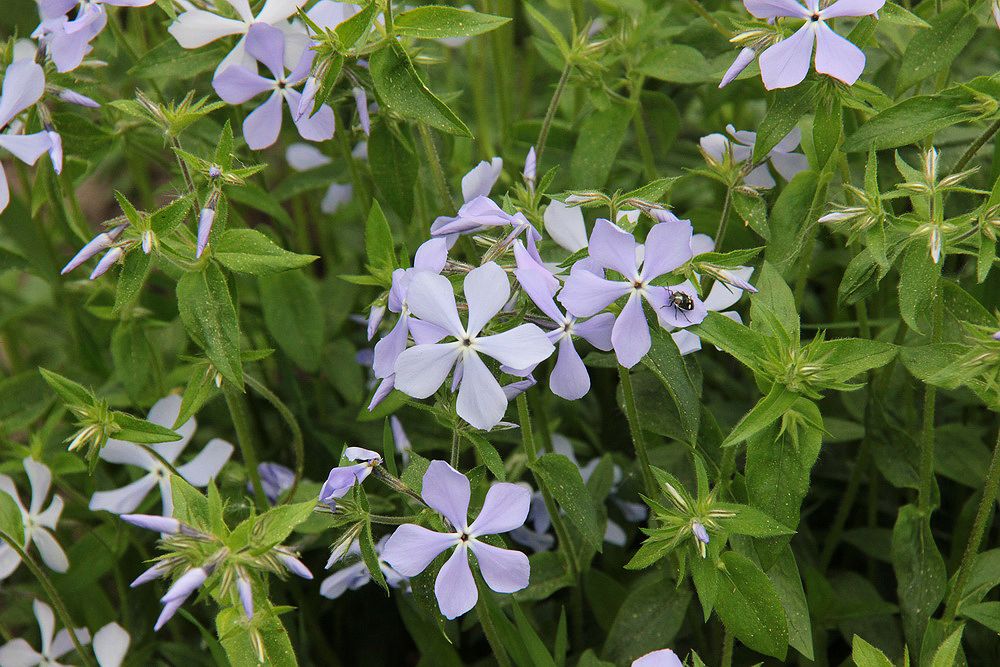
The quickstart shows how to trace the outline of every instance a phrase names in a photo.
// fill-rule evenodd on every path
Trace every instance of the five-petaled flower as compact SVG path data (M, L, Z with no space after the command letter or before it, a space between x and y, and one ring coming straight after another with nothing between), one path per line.
M674 327L683 327L701 322L707 314L704 305L693 290L676 285L670 287L652 285L652 281L683 266L692 256L690 244L692 229L690 222L674 218L654 225L648 233L644 247L636 243L634 236L605 219L597 220L589 241L590 257L575 264L557 299L577 318L595 315L623 296L629 297L613 325L611 341L619 363L629 369L640 361L651 347L651 338L642 305L643 298L654 308L660 321ZM624 280L609 280L604 277L605 268L619 273Z
M153 488L159 484L163 506L163 516L171 516L172 510L171 471L164 462L172 466L190 442L196 428L196 420L192 418L174 430L181 436L181 440L151 445L147 447L111 438L100 451L100 457L107 462L138 467L147 471L146 475L119 489L94 493L89 504L90 510L104 510L117 514L133 512ZM212 438L200 453L185 464L176 467L177 473L194 486L205 487L229 459L234 449L232 444L218 438ZM151 422L171 429L180 413L182 397L172 394L156 402L150 410L147 418Z
M439 388L454 367L453 387L458 386L457 415L478 429L489 430L500 422L509 402L499 383L484 363L480 355L491 357L512 370L528 368L549 357L555 348L541 329L533 324L523 324L494 335L481 335L484 328L510 299L510 284L506 274L497 264L490 262L469 272L464 279L464 291L468 307L468 325L462 325L451 284L447 278L427 271L416 274L409 285L407 301L412 314L424 322L434 325L454 338L454 342L418 344L400 353L395 366L395 388L415 398L427 398Z
M802 82L808 72L815 42L815 69L819 73L828 75L852 86L862 74L866 60L864 53L856 46L833 31L827 24L828 20L843 17L859 17L874 14L885 4L885 0L838 0L821 9L819 0L805 0L805 4L792 0L743 0L749 13L760 19L776 19L782 17L802 19L806 22L791 36L767 48L759 57L762 80L768 90L791 87Z
M39 101L45 90L45 78L43 69L32 60L22 59L11 63L5 71L0 96L0 146L22 162L32 165L53 146L49 133L44 130L33 134L22 134L23 125L14 118ZM2 164L0 166L0 213L6 208L10 199L9 189Z
M27 509L23 504L12 479L6 475L0 475L0 492L8 494L14 501L20 510L23 527L23 537L22 548L26 551L32 542L36 545L43 562L54 571L62 573L67 571L69 563L65 553L52 534L59 520L64 504L60 496L54 494L48 507L42 511L51 485L52 475L49 467L27 456L23 461L23 466L27 474L31 490L31 498ZM0 545L0 580L7 578L16 570L21 561L20 555L5 542Z
M336 500L344 496L354 485L363 482L382 461L381 455L374 451L359 447L347 447L344 452L344 457L356 463L349 465L336 467L331 470L326 481L321 488L318 501L327 505L332 509L336 509Z
M74 645L70 637L70 631L64 628L55 633L55 618L52 608L47 604L37 599L31 604L39 627L41 644L39 652L35 650L26 640L19 638L14 639L0 647L0 665L30 667L37 665L49 667L63 665L58 660L75 649ZM77 628L73 631L81 645L90 643L90 635L86 628Z
M275 78L269 79L240 64L230 65L213 79L213 86L220 98L231 104L241 104L267 91L272 91L267 100L247 116L243 123L244 136L250 149L257 150L269 147L277 140L282 124L282 101L286 100L300 135L309 141L324 141L334 137L335 121L332 109L325 104L313 115L296 116L301 94L292 88L306 80L316 53L310 49L305 50L292 71L285 74L285 35L277 28L264 24L255 24L250 27L246 39L246 52L268 68Z
M360 559L338 570L322 581L320 587L320 594L330 599L336 599L342 595L348 590L355 590L363 586L372 580L372 576L365 562L359 558L361 553L359 542L355 539L346 553ZM384 559L382 555L388 536L385 536L374 546L379 568L388 585L394 588L406 588L409 580L391 567ZM340 559L331 557L327 565L327 569Z
M415 524L403 524L391 535L382 552L382 558L403 576L412 577L425 570L438 555L448 549L455 549L435 579L435 594L442 614L451 620L473 609L478 599L478 590L469 563L468 551L475 555L484 581L489 588L500 593L513 593L528 586L530 573L529 561L524 553L491 545L481 540L483 536L509 532L523 525L527 516L531 493L526 487L510 483L495 483L487 492L483 506L475 521L468 523L468 511L471 493L470 480L443 461L432 461L423 478L422 497L429 506L444 516L453 529L449 532L436 532Z

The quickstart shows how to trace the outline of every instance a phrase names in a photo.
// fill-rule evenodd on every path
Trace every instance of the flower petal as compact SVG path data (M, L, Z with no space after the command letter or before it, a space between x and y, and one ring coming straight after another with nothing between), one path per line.
M171 442L154 445L154 449L169 462L173 462L190 441L193 436L197 426L195 418L190 418L183 424L176 429L172 428L179 417L183 399L177 394L170 394L156 402L151 408L147 416L148 420L163 427L173 429L182 439Z
M576 252L587 247L588 243L583 213L582 209L577 206L569 206L557 200L552 200L545 212L543 218L545 231L558 245L571 252Z
M28 511L30 515L37 515L41 509L50 489L52 476L49 468L41 462L37 461L30 457L26 457L23 461L23 465L28 477L31 490L31 498Z
M567 279L557 299L569 312L578 317L587 317L596 314L629 292L632 288L629 283L612 281L606 279L588 270L574 270Z
M348 590L354 590L366 584L372 578L363 562L358 562L339 570L323 580L320 586L320 595L330 599L336 599Z
M413 268L420 270L429 271L433 273L440 273L443 269L447 261L448 252L448 248L446 240L442 238L431 238L420 245L417 249L414 258Z
M731 286L721 281L716 281L712 286L708 295L704 301L704 304L707 310L717 312L728 308L737 302L743 294L743 290ZM752 267L740 267L728 270L741 280L748 282L754 271Z
M258 22L252 24L247 32L246 45L247 52L259 62L265 65L271 71L275 80L284 79L285 38L281 30L266 23Z
M70 652L75 648L68 630L64 628L57 633L47 654L50 659L57 659ZM75 628L75 633L79 642L84 645L90 643L90 636L89 631L85 628Z
M48 508L43 512L37 515L35 519L38 524L54 530L57 524L64 506L64 501L60 496L54 495Z
M499 177L503 167L503 160L498 157L493 157L490 162L482 161L462 178L461 187L464 201L469 202L480 196L488 196Z
M500 482L492 485L487 492L483 506L478 516L469 528L469 534L474 537L508 532L523 525L527 517L531 501L531 490L519 484Z
M14 117L37 102L44 92L45 82L45 76L42 67L30 59L21 59L10 64L5 71L0 96L0 127L6 126Z
M93 649L100 667L119 667L124 659L130 643L130 636L128 632L115 622L111 622L99 629L93 637Z
M613 269L629 280L633 279L638 277L636 254L637 245L633 235L623 230L606 219L598 219L591 234L589 245L590 257L600 263L603 267Z
M468 304L468 319L467 332L470 337L476 337L486 325L506 303L510 297L510 283L505 271L492 261L474 269L466 275L463 285L465 297Z
M415 524L403 524L392 533L386 542L381 555L384 560L403 576L412 577L422 573L442 551L457 544L458 540L456 535L436 532Z
M0 146L15 156L21 161L32 166L37 161L39 157L48 151L53 144L47 132L42 131L37 133L26 135L0 135Z
M523 369L538 363L551 356L554 350L553 344L537 325L531 324L523 324L514 328L492 336L483 336L476 339L474 348L479 352L495 359L501 363L512 368Z
M407 305L415 316L438 326L457 338L461 338L465 331L459 319L453 290L450 282L446 277L428 272L418 272L412 277L407 291L406 300Z
M556 305L553 298L559 288L559 282L546 267L534 260L519 239L514 245L514 253L517 265L514 273L519 285L540 310L555 323L562 323L564 317Z
M256 18L256 21L273 24L286 19L295 14L297 9L305 4L308 0L267 0L263 7Z
M744 177L744 183L752 187L762 189L769 189L774 187L776 183L768 168L767 163L759 165Z
M375 345L372 370L376 378L382 378L387 377L395 372L395 365L399 356L406 348L409 336L409 317L408 313L403 313L389 333L380 339Z
M827 19L841 17L858 17L870 15L875 13L881 9L885 3L885 0L838 0L821 11L820 14L823 19Z
M807 22L793 35L769 47L759 57L762 81L766 89L770 90L795 86L803 80L808 72L816 31L811 26L811 22Z
M591 383L588 371L575 347L570 336L560 339L558 355L549 380L550 390L556 395L567 400L576 400L586 395L589 391Z
M317 168L332 163L332 159L324 154L316 147L309 144L301 143L294 143L287 148L286 153L286 160L291 168L300 171L305 171Z
M40 664L44 660L44 656L34 650L26 640L20 638L16 638L0 646L0 665L4 665L4 667L33 667Z
M203 487L207 485L211 479L215 477L232 455L234 448L232 444L219 438L214 438L209 441L201 452L187 463L177 468L178 473L194 486Z
M461 543L441 569L435 581L435 593L441 613L450 620L462 615L474 607L478 599L478 590L469 565L466 543Z
M423 477L421 496L430 507L444 516L457 531L464 531L467 526L467 515L471 492L470 482L466 476L456 470L445 461L436 460L431 462Z
M282 121L282 95L276 90L267 100L245 118L243 125L244 136L248 146L253 150L260 150L271 146L277 139L281 129Z
M806 7L795 0L743 0L745 7L751 14L757 18L766 19L785 17L808 18L810 14Z
M805 155L797 153L784 153L772 152L770 159L771 164L786 181L790 181L797 174L809 168L808 161Z
M690 221L678 219L674 221L660 222L653 226L648 233L644 247L644 259L641 275L644 280L651 280L665 273L676 270L692 258L693 253L690 245L693 231Z
M43 562L51 569L60 573L66 572L69 566L68 558L62 548L55 539L53 535L45 528L38 528L32 532L32 538L35 543Z
M480 430L490 430L502 420L508 404L506 395L496 379L474 351L465 355L462 367L462 374L458 390L458 397L456 405L458 415L471 425Z
M274 88L273 82L246 68L241 65L233 65L228 67L212 80L212 85L217 95L224 101L230 104L241 104L264 92ZM293 146L287 150L291 154Z
M637 364L647 353L651 345L651 340L647 322L642 306L642 299L636 294L632 294L616 320L612 330L612 344L619 363L626 368L630 368Z
M500 593L512 593L523 589L528 586L530 578L530 567L528 558L524 553L514 550L501 548L479 541L474 541L469 544L471 549L476 556L479 568L487 585L493 590Z
M319 142L331 139L335 133L336 123L332 109L324 103L312 116L307 114L295 119L295 113L302 95L297 91L288 89L285 95L295 124L300 136L307 140Z
M183 13L169 26L168 31L183 48L190 49L198 48L225 36L244 33L247 27L243 22L222 17L210 12L198 9L193 9Z
M853 85L864 70L866 59L864 52L848 40L835 33L829 26L821 22L816 35L816 52L815 63L816 71L833 77L849 85Z
M615 319L615 315L611 313L600 313L588 319L573 323L573 334L582 338L596 348L603 351L610 351L613 347L611 336Z
M460 354L460 343L454 342L441 344L423 344L412 347L402 352L397 359L395 367L395 388L412 397L421 399L429 397L441 386Z

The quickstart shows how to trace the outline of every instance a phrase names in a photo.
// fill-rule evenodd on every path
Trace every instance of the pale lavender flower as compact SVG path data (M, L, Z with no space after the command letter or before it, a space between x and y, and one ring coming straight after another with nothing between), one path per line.
M45 123L44 130L50 140L50 146L48 150L53 169L56 174L61 174L63 166L63 146L61 136L50 123Z
M336 599L343 595L347 590L356 590L372 580L371 574L363 560L360 560L360 547L356 539L350 546L347 553L359 559L343 568L338 570L322 581L320 587L320 594L329 599ZM389 536L385 536L374 546L379 567L388 585L394 588L408 588L408 579L398 572L381 557ZM330 567L336 561L332 561L326 567Z
M64 628L55 633L55 616L51 607L45 603L36 599L32 606L40 630L41 648L38 652L25 639L15 638L0 647L0 665L7 667L61 667L60 659L75 649L68 630ZM73 631L80 643L85 645L90 642L90 635L86 628L77 628Z
M661 649L646 654L636 659L631 663L631 667L683 667L683 664L679 657L670 649Z
M308 0L267 0L254 17L248 0L225 0L238 14L238 19L228 18L205 10L193 8L180 14L167 30L184 49L195 49L230 35L240 35L240 39L215 70L215 78L233 65L253 66L252 59L247 57L247 36L253 25L264 25L277 27L293 35L298 33L303 36L293 54L296 58L307 47L304 31L294 29L287 21Z
M701 138L700 147L709 158L719 164L725 163L727 153L736 165L751 159L756 139L756 132L737 130L730 123L726 128L730 138L718 133L714 133ZM808 161L805 155L794 152L801 142L801 132L799 128L795 128L768 153L767 158L771 165L786 181L790 181L796 174L808 169ZM744 183L752 187L765 189L774 187L776 183L765 161L745 176Z
M123 514L119 517L126 522L137 527L161 533L162 534L175 535L181 533L181 522L176 518L153 515L139 514Z
M231 104L241 104L265 92L272 91L267 100L247 116L243 124L244 136L250 149L259 150L270 146L277 140L282 124L282 101L286 101L294 120L301 94L293 87L305 81L316 53L310 49L306 49L290 74L285 72L285 37L281 30L269 25L257 23L251 26L246 36L246 52L268 68L275 78L268 79L240 64L231 65L214 77L213 86L220 98ZM324 141L333 137L335 126L334 111L324 104L314 115L308 117L304 115L294 122L301 136L309 141Z
M122 258L124 254L124 249L120 246L114 246L104 254L90 275L88 280L94 280L105 274L108 270Z
M355 100L357 110L359 117L359 121L365 135L370 135L370 120L367 95L363 88L356 86L352 88L352 94Z
M332 163L331 159L314 146L302 143L293 143L286 151L286 159L290 167L297 171L309 171ZM320 204L321 211L328 214L333 214L342 206L350 202L353 195L353 188L351 184L343 184L334 182L330 184Z
M720 90L735 79L752 63L756 56L756 51L752 48L748 47L744 47L739 53L734 61L724 75L719 85Z
M129 647L131 639L129 633L114 621L104 626L95 633L92 645L99 667L119 667L122 663Z
M30 545L34 542L45 565L57 572L66 572L70 564L65 553L53 535L60 517L64 504L60 496L54 494L48 508L42 509L51 486L52 475L49 467L27 456L22 463L28 478L31 491L31 496L27 509L23 504L13 481L8 475L0 475L0 492L5 493L12 498L20 511L23 530L22 548L27 551ZM5 542L0 545L0 580L7 578L20 566L21 557Z
M210 237L216 215L216 200L214 196L200 212L197 233L197 237L196 258L200 258L207 247Z
M66 265L60 272L64 275L78 267L97 254L111 247L128 225L119 225L105 232L98 234L81 249Z
M698 541L705 545L709 544L710 538L708 533L704 525L698 522L694 522L692 525L692 532Z
M460 234L473 233L492 228L511 227L511 232L498 244L504 248L510 245L516 237L524 234L528 249L537 260L541 262L537 249L537 244L541 239L541 235L522 213L509 214L487 196L481 195L464 204L459 210L457 216L452 218L438 217L431 227L431 236L447 238L450 247Z
M365 323L366 327L366 334L369 341L373 338L379 327L383 319L387 309L385 305L375 304L369 309L369 314ZM374 352L372 349L372 357L371 362L373 363Z
M587 247L588 243L582 208L578 206L570 206L553 198L543 214L544 230L556 244L572 253Z
M87 96L70 89L60 88L57 94L60 100L79 106L90 108L100 108L101 104Z
M357 13L361 8L357 5L326 0L319 0L307 13L308 18L321 29L331 30ZM316 95L319 91L319 83L316 75L309 75L304 85L301 97L297 106L293 111L293 119L297 121L303 117L313 115L314 104ZM312 49L315 45L311 28L307 25L299 27L299 21L292 23L293 28L301 28L301 36L305 38L304 49ZM293 53L298 44L293 44Z
M475 554L483 579L489 588L500 593L512 593L525 588L529 584L530 568L527 556L521 552L493 546L477 538L511 531L523 525L529 511L530 493L525 487L510 483L496 483L489 488L480 515L469 525L468 512L471 493L469 479L443 461L432 461L423 478L422 497L429 506L443 515L451 525L452 532L439 533L415 524L404 524L393 533L385 544L382 556L401 576L412 577L425 570L441 552L454 548L453 553L442 567L435 581L435 593L441 613L448 619L456 618L474 607L478 599L478 591L469 563L468 550Z
M277 549L277 554L279 559L286 569L293 574L301 578L308 580L312 580L313 576L311 572L295 555L283 549Z
M577 318L595 315L623 296L629 296L612 329L612 344L619 363L628 369L639 362L652 345L642 301L647 300L662 321L678 328L699 323L708 312L695 292L679 285L669 287L651 285L651 281L682 266L693 257L690 245L692 230L690 222L679 220L658 223L649 230L644 248L636 243L634 236L604 219L598 219L589 241L589 258L574 265L557 299ZM617 271L625 280L607 280L603 274L606 269Z
M161 578L166 575L168 568L167 564L162 561L158 561L142 573L134 580L131 582L130 587L135 588L151 581Z
M356 484L362 483L382 461L381 455L374 451L359 447L347 447L344 452L343 456L350 461L355 461L353 465L339 466L331 469L327 479L320 491L318 501L336 510L336 500L344 496Z
M296 474L286 466L272 462L263 462L258 465L258 473L265 496L272 505L277 503L283 493L293 486ZM248 483L248 488L252 493L252 485Z
M991 335L994 340L1000 341L1000 331L998 331Z
M488 197L502 171L503 161L500 157L493 157L490 162L482 161L463 176L461 186L463 197L463 206L480 197ZM430 228L432 235L439 235L438 230L445 226L451 225L461 217L461 211L458 217L442 216L435 219ZM457 237L458 233L448 234L450 248Z
M805 0L805 4L792 0L743 0L747 10L757 18L772 19L783 17L801 19L806 22L791 36L771 46L760 55L759 62L763 84L769 90L795 86L803 80L808 72L814 45L816 46L815 69L819 73L828 75L852 86L861 75L866 61L865 54L856 46L836 33L826 24L827 20L842 17L859 17L874 14L884 5L885 0L838 0L820 10L819 0Z
M403 427L402 423L397 416L393 415L390 418L390 425L395 447L401 458L404 464L408 463L410 451L412 450L412 445Z
M536 491L531 493L529 508L525 524L509 532L512 540L537 552L551 550L555 545L555 537L550 534L551 525L551 517L544 502L544 498L541 492ZM521 484L526 488L531 489L525 484Z
M588 319L580 319L560 311L553 298L559 288L559 283L545 267L533 259L519 240L514 247L517 268L514 273L522 289L556 328L547 333L549 340L558 347L558 355L549 380L549 387L553 393L567 400L577 400L587 394L591 384L588 371L574 345L573 337L581 337L599 350L608 351L612 349L611 334L615 319L612 313L600 313Z
M0 96L0 146L22 162L32 165L52 147L50 135L45 131L27 135L16 132L21 123L13 124L14 118L37 102L44 92L45 84L44 72L40 66L31 60L24 59L13 62L5 71ZM5 173L0 163L0 213L9 205L10 195Z
M102 10L89 15L83 23L75 24L65 15L56 15L48 18L43 14L41 22L31 36L36 39L45 47L46 53L60 73L68 72L77 68L92 49L90 42L103 30L107 23L107 14Z
M457 414L477 429L488 430L500 422L507 407L507 399L499 383L479 356L490 356L509 368L528 368L550 356L555 347L535 324L524 324L495 335L482 336L482 330L510 299L510 285L506 274L497 264L490 262L471 271L464 279L464 290L468 308L468 323L465 327L460 320L451 284L448 278L429 272L415 274L409 287L407 301L414 316L443 330L456 340L452 342L419 344L402 352L395 363L395 388L415 398L427 398L439 388L453 368L455 372L453 384L458 386Z
M126 514L134 511L153 488L159 484L164 516L172 516L173 504L169 469L143 446L111 438L100 451L100 457L110 463L133 466L146 470L147 474L119 489L96 492L92 497L88 507L93 511L104 510L117 514ZM212 438L200 453L185 464L176 467L177 472L193 486L205 487L229 459L233 451L233 445L219 438ZM174 430L182 438L177 441L149 445L163 460L173 465L190 442L196 428L196 422L193 417ZM181 397L171 394L153 405L147 418L150 422L171 429L180 413Z

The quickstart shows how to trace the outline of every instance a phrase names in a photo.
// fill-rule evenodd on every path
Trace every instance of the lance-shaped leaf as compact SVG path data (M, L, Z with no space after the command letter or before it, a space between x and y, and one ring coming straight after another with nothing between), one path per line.
M239 341L239 328L236 311L224 276L216 264L207 264L204 270L185 274L177 284L178 307L181 319L193 341L203 349L208 357L226 380L233 383L242 390L243 386L243 374Z
M722 443L723 447L734 446L766 428L782 417L785 413L795 402L800 397L782 384L775 383L767 395L763 398L740 420Z
M432 5L415 8L401 13L394 18L394 29L396 34L420 38L437 39L474 36L494 30L509 22L511 18L443 6Z
M253 275L264 275L303 267L318 259L318 256L300 254L285 250L259 231L248 229L229 229L224 232L215 244L212 256L231 271Z

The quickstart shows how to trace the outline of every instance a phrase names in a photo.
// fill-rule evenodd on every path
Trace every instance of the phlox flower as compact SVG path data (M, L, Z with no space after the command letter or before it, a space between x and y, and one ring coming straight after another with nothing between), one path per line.
M671 649L661 649L643 655L636 659L631 663L631 667L683 667L683 664L679 657Z
M71 71L77 68L92 50L91 42L107 25L107 15L103 8L89 13L78 22L70 20L64 12L58 12L58 5L63 3L55 2L52 13L47 12L43 2L40 7L42 20L31 35L44 47L49 58L55 65L58 72L62 73Z
M598 349L609 352L612 348L611 335L615 317L610 313L600 313L588 319L579 319L560 310L553 298L558 290L559 283L546 268L531 257L521 242L517 241L514 247L517 268L514 273L522 289L556 328L546 333L549 340L558 347L556 362L550 375L549 386L554 394L568 400L576 400L587 394L591 385L589 374L573 342L575 336L582 338Z
M358 558L358 560L335 572L320 583L320 594L330 599L337 599L348 590L356 590L372 580L372 576L364 561L360 559L360 544L355 540L351 545L347 553ZM379 567L388 585L394 588L402 588L408 586L408 580L381 558L388 536L381 539L375 546ZM327 565L328 569L338 558L332 558Z
M604 219L598 219L589 240L589 259L575 264L557 299L577 318L595 315L625 295L629 298L613 324L611 341L619 363L628 369L639 362L651 347L651 339L642 305L643 300L648 301L662 322L678 327L699 323L708 312L694 291L680 285L669 287L651 285L653 280L682 266L692 258L690 243L692 230L690 222L675 219L655 224L649 231L644 248L637 243L633 235ZM625 280L608 280L603 275L606 269L617 271Z
M135 510L155 486L159 485L164 516L171 516L173 508L169 469L144 446L116 439L110 439L100 451L100 458L110 463L134 466L144 470L148 473L120 489L95 492L89 504L91 511L104 510L117 514L126 514ZM233 445L219 438L212 438L200 453L186 463L175 468L182 477L194 486L205 487L229 459L233 451ZM173 465L190 442L196 429L196 421L193 417L174 430L182 438L176 441L149 445L151 449L165 461ZM171 394L155 403L150 410L147 418L150 422L171 429L180 413L181 397Z
M201 9L193 8L181 13L167 30L184 49L198 48L227 36L240 35L240 39L229 53L220 63L215 72L216 77L233 65L239 64L249 68L253 64L246 54L246 39L252 26L262 24L276 27L294 35L302 34L302 27L294 27L286 21L308 0L267 0L254 17L248 0L223 0L235 10L239 18L230 18ZM217 7L224 1L219 0Z
M556 244L572 253L586 248L588 244L583 212L579 206L571 206L553 199L543 213L544 231Z
M767 155L767 160L748 173L744 178L744 183L752 187L766 189L774 187L776 182L769 169L767 162L788 182L797 174L808 169L808 162L805 155L794 152L801 142L801 129L795 128L779 142ZM743 163L751 159L757 136L755 132L735 129L730 123L726 128L729 138L717 132L703 137L698 142L707 157L719 164L725 163L727 153L735 164Z
M44 69L32 60L25 59L13 62L5 71L0 96L0 146L22 162L32 165L52 146L50 135L45 131L27 135L17 132L21 124L12 122L22 112L35 104L42 97L45 87ZM10 195L5 173L0 163L0 213L9 205Z
M0 665L7 667L33 667L37 665L45 667L66 667L58 660L75 649L68 629L64 628L55 633L55 618L52 608L47 604L37 599L31 604L39 627L41 643L40 651L36 651L26 640L19 638L13 639L0 647ZM75 628L74 633L81 644L86 645L91 641L87 628ZM102 663L101 667L108 667Z
M382 461L381 455L374 451L359 447L346 447L343 456L354 464L336 467L331 470L326 481L321 488L318 501L327 505L332 509L336 509L336 500L344 496L356 484L362 483Z
M100 667L119 667L123 661L131 642L130 634L121 626L115 622L111 622L102 627L94 634L92 647Z
M480 355L488 356L511 368L527 368L540 362L552 354L555 348L539 327L533 324L523 324L495 335L481 335L483 328L509 302L510 284L506 274L497 264L490 262L471 271L464 279L464 291L468 308L468 323L464 326L460 320L451 283L445 277L427 271L416 274L409 285L407 303L414 316L439 328L456 340L444 343L422 343L403 351L395 363L395 388L415 398L427 398L439 388L451 371L455 370L453 385L458 387L457 414L477 429L489 430L500 422L506 409L508 401L499 383L484 363Z
M537 244L541 239L541 235L522 213L509 214L487 196L481 195L465 204L459 209L457 217L447 218L445 224L437 224L444 219L439 217L431 227L431 236L445 236L448 240L449 246L453 244L459 234L473 233L492 228L511 227L510 233L496 245L500 249L506 249L519 235L524 234L528 249L538 262L542 262L537 250Z
M442 567L435 581L435 593L441 613L448 619L453 619L472 609L478 600L478 591L469 563L468 551L475 554L483 579L489 588L500 593L512 593L525 588L529 584L530 568L528 558L524 553L494 546L478 538L511 531L523 525L529 509L530 490L514 483L496 483L488 489L481 512L472 523L467 522L471 490L469 479L443 461L432 461L424 475L421 495L427 504L446 518L452 530L448 532L436 532L415 524L402 524L387 540L382 553L382 558L403 576L412 577L425 570L436 557L445 550L453 549L451 556Z
M493 187L501 174L503 166L503 160L498 157L493 157L490 162L482 161L462 177L461 186L463 198L463 206L481 197L488 197ZM434 220L430 229L433 236L449 234L449 246L453 244L457 235L461 230L454 232L439 232L444 226L452 226L461 216L461 212L458 217L440 216Z
M551 526L551 517L545 504L543 494L539 491L533 491L531 494L528 514L524 525L517 528L509 533L512 540L537 552L551 550L555 545L555 537L549 533ZM530 490L527 484L521 484L524 486Z
M25 551L34 542L45 565L57 572L66 572L70 564L65 553L53 535L60 517L64 504L60 496L54 494L48 507L42 510L51 486L52 475L49 467L27 456L22 463L28 477L31 493L30 501L27 508L23 504L13 481L8 475L0 475L0 491L9 495L19 508L24 529L22 547ZM7 578L16 570L21 561L20 556L5 542L0 545L0 580Z
M282 124L282 100L286 101L294 119L301 94L292 88L306 79L316 52L306 49L292 71L285 75L285 37L281 30L269 25L257 23L250 27L246 39L246 52L268 68L275 78L269 79L239 64L230 65L213 79L213 86L220 98L231 104L241 104L267 91L272 91L267 100L247 116L243 123L244 136L250 149L259 150L270 146L277 140ZM332 138L335 128L334 111L324 104L314 115L294 120L300 135L309 141L324 141Z
M791 36L767 48L759 57L762 81L767 90L792 87L800 83L808 72L815 44L815 69L819 73L828 75L852 86L861 75L866 61L865 54L856 46L833 31L827 24L828 20L843 17L859 17L874 14L885 4L885 0L838 0L821 9L819 0L804 0L805 4L792 0L744 0L744 5L751 14L760 19L776 19L782 17L802 19L806 22Z
M271 505L277 504L283 493L293 486L296 474L289 467L273 462L263 462L257 465L258 472L265 497ZM252 484L248 482L247 486L248 492L253 493Z
M716 279L704 301L705 308L709 311L719 313L741 324L742 320L738 312L726 310L739 301L743 294L744 290L738 287ZM680 329L670 333L681 354L686 355L701 349L701 338L687 329ZM703 234L695 234L691 241L692 252L696 255L714 251L715 245L713 238ZM733 283L741 283L749 287L749 280L755 270L751 267L738 267L728 271Z
M390 415L390 425L396 451L399 453L401 459L404 464L408 464L412 449L412 445L410 440L403 427L402 423L396 415Z
M314 146L302 143L296 143L289 146L286 152L286 159L290 167L297 171L307 171L331 164L333 160ZM353 185L333 182L328 187L320 204L320 209L323 213L332 214L351 201L353 194Z

